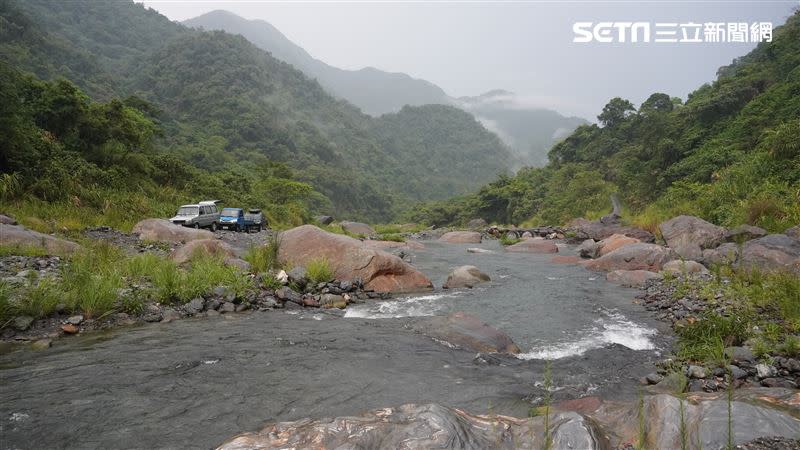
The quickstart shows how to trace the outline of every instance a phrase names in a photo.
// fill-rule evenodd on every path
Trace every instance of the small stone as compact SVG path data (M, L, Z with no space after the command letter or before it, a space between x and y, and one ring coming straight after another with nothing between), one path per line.
M739 365L742 363L747 363L751 364L755 362L755 356L749 348L745 347L727 347L724 352L726 357L730 358L733 363Z
M775 388L787 388L794 389L798 386L792 381L780 378L766 378L761 381L761 385L766 387Z
M735 365L728 365L727 368L734 380L742 379L747 378L748 374L747 372L743 370L739 367Z
M213 300L209 300L206 304L206 308L209 310L216 310L220 308L221 303L220 301L216 299L211 299Z
M65 324L61 326L62 331L67 334L76 334L79 332L79 328L75 325L71 324Z
M756 368L757 376L760 379L768 378L775 375L775 371L774 367L764 364L758 364L754 367Z
M222 313L228 313L235 312L236 308L234 304L231 302L224 302L220 307L219 311Z
M13 328L19 331L25 331L29 329L34 322L34 318L29 316L19 316L13 319Z
M72 316L67 319L67 323L74 325L80 325L83 321L85 316L81 315L74 315L76 316Z
M144 315L142 319L146 322L154 323L152 322L160 322L162 319L162 315L160 311L158 312L150 312Z
M653 384L651 385L658 384L665 378L657 373L649 373L645 378L647 384Z
M706 378L707 374L706 373L706 369L700 366L690 365L687 371L687 377L695 379L702 379Z
M691 392L700 392L704 391L704 387L705 387L704 381L698 379L694 379L692 380L691 380L688 387L688 391Z
M52 346L52 340L48 339L41 339L32 343L31 346L34 350L41 350L49 348Z
M349 292L352 288L353 286L351 281L344 280L340 282L339 286L341 290L345 292Z
M186 304L185 308L189 313L194 314L202 311L205 305L205 302L203 298L198 297L193 299Z
M162 315L162 317L161 322L166 323L172 322L172 321L181 319L181 314L177 311L173 309L165 309Z
M60 303L55 306L55 311L59 314L63 314L66 310L66 305L62 303Z

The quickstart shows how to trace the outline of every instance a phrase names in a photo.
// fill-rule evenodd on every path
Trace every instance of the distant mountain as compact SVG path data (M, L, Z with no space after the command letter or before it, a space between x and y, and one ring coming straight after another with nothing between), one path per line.
M314 58L303 49L288 39L275 27L263 20L248 20L227 11L217 10L183 22L186 26L211 30L219 30L241 35L257 46L270 52L276 58L293 65L311 78L315 78L325 88L331 93L352 103L368 114L375 115L399 111L404 105L449 104L451 100L442 89L430 82L413 78L403 73L390 73L369 67L358 70L344 70L329 65Z
M500 90L492 91L477 97L451 98L439 87L427 81L413 78L403 73L389 73L370 67L355 71L336 68L312 57L302 48L291 41L272 25L264 20L249 20L224 10L216 10L183 22L186 26L211 30L221 30L242 36L257 46L269 52L275 57L294 66L310 77L315 79L329 92L359 107L363 112L375 116L391 112L396 112L406 105L442 104L455 106L471 113L488 129L496 134L511 148L517 159L517 165L543 166L547 161L547 152L553 144L587 121L574 117L565 117L554 111L541 108L526 107L510 92Z
M548 162L547 153L553 145L570 134L579 126L589 122L579 117L566 117L552 110L537 108L524 105L515 94L504 90L493 90L476 97L461 97L456 100L457 106L473 114L486 128L495 133L510 147L515 151L517 157L527 165L542 166Z

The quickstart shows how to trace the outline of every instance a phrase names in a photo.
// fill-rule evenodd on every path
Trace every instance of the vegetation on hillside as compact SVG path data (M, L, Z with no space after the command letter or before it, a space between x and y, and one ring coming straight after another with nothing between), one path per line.
M773 42L761 44L749 54L720 69L716 82L701 87L690 95L685 103L661 93L652 94L637 110L628 100L613 98L598 117L599 124L585 125L550 150L548 167L522 169L515 177L503 176L470 195L413 208L403 216L407 220L439 225L465 222L477 216L498 223L562 224L576 217L596 218L609 211L608 194L619 193L633 221L648 228L679 213L695 215L728 227L747 222L777 232L800 222L800 13L796 13L781 27L775 30Z
M272 57L240 36L187 29L134 2L66 2L3 0L0 4L0 56L11 68L32 72L45 81L66 78L82 89L92 100L110 102L115 98L131 99L127 104L159 128L147 142L160 154L170 156L211 177L197 182L204 187L221 179L238 192L248 192L248 172L279 162L291 167L300 181L310 184L319 194L306 205L310 210L373 221L387 220L399 206L408 206L415 201L447 198L467 191L487 182L508 166L509 151L476 121L453 108L440 108L433 111L410 109L395 120L388 116L377 122L345 101L335 99L293 67ZM438 150L452 156L451 136L458 136L459 150L475 163L466 174L461 166L416 164L409 171L407 153L436 159ZM447 128L429 139L419 140L415 130L394 126L417 112ZM240 199L223 192L212 195L227 201ZM386 148L392 143L420 146L415 148ZM280 195L267 189L266 197ZM245 177L230 176L245 171Z

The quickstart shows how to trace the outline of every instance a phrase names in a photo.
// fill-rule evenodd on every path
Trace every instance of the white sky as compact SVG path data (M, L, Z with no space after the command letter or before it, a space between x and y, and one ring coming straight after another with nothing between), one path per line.
M683 97L703 83L714 80L717 68L748 52L754 44L722 43L577 44L572 42L574 22L626 21L669 22L745 22L766 21L781 25L799 4L796 0L770 1L581 1L453 2L444 3L408 2L339 2L144 0L144 4L178 22L217 9L225 9L246 18L267 20L314 57L334 66L350 69L372 66L386 71L401 72L436 83L452 96L475 95L497 88L513 91L534 105L593 119L610 97L621 96L638 104L655 91Z

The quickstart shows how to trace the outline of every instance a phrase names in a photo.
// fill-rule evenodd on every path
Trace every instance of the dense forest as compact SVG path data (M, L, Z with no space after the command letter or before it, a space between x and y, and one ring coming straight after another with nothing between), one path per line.
M277 204L281 193L256 189L254 185L266 182L258 175L267 167L281 167L281 174L309 186L302 212L285 220L290 223L317 211L370 221L387 221L398 209L422 200L443 199L473 190L511 167L511 155L506 147L469 115L452 107L412 108L374 120L353 106L326 93L318 83L239 36L189 29L133 2L65 2L1 0L0 5L0 54L6 75L31 85L40 82L21 73L30 72L47 86L70 86L87 110L123 105L142 127L141 143L113 142L113 146L147 148L148 161L170 160L193 172L180 181L189 183L175 193L161 192L158 196L194 201L200 193L232 202L254 195L254 205ZM13 189L6 189L4 200L22 208L35 199L49 201L36 186L44 178L10 164L2 167L5 178L16 180ZM100 165L89 153L80 153L87 163L105 171L129 171L118 158L110 158ZM8 107L4 112L8 119L39 114ZM76 148L58 133L52 133L56 144L71 153ZM49 124L32 120L38 129L26 139L37 139L39 131L50 132ZM3 94L16 98L9 105L27 104L26 97L11 90ZM437 130L408 127L409 123L436 122ZM72 197L85 204L86 193L71 192ZM444 163L456 159L469 162L458 166ZM164 180L145 178L158 186ZM49 164L49 158L41 158L40 164ZM436 164L424 163L428 157Z
M626 217L634 223L653 229L658 222L681 213L699 216L716 223L729 226L747 223L778 231L800 222L800 15L799 11L774 32L774 42L764 42L748 54L719 69L717 80L694 91L685 102L662 93L653 94L637 108L628 100L613 98L598 116L599 124L584 125L550 150L547 167L522 169L514 176L503 176L472 194L415 208L405 214L405 219L438 225L464 223L475 216L498 223L559 224L576 217L596 218L610 211L609 194L617 192L627 208Z

